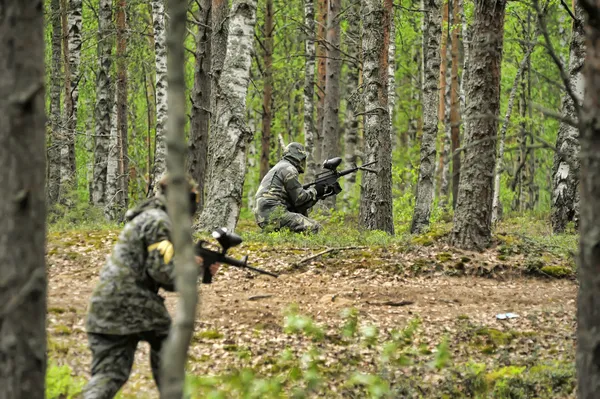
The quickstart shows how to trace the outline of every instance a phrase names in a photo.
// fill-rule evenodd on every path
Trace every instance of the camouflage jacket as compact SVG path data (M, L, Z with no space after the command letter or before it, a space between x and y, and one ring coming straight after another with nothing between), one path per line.
M282 159L266 174L261 183L256 195L256 207L255 212L259 223L267 221L269 216L275 209L284 207L288 212L304 213L317 202L316 191L313 187L306 190L301 185L298 178L299 174L297 169L291 162L286 159Z
M100 280L93 293L90 301L86 323L86 331L94 333L123 335L146 331L168 329L172 320L164 304L164 298L158 294L159 288L174 292L174 282L173 247L170 241L170 222L166 209L164 197L156 197L146 201L136 208L128 210L126 217L128 221L119 236L118 240L100 273Z

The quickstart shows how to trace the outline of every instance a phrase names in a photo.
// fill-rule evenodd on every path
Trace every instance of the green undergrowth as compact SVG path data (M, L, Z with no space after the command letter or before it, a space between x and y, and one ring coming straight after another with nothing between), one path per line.
M46 375L46 399L69 399L79 397L86 382L83 378L74 376L71 368L67 365L59 365L52 361L50 361L47 368Z
M261 362L251 362L218 375L187 375L186 389L191 398L299 398L316 397L407 398L477 398L481 399L562 398L572 393L575 387L575 371L573 362L522 359L522 361L487 363L489 354L481 353L472 359L454 357L462 345L457 336L446 335L433 344L426 344L426 328L417 316L396 329L384 332L360 318L356 309L345 309L342 314L344 321L336 332L298 312L298 307L292 306L286 311L283 326L284 333L294 336L297 341L310 343L303 351L290 347L271 357L263 357ZM484 326L468 332L475 339L489 340L499 346L507 345L517 337L528 333L498 331ZM342 349L330 354L332 341Z

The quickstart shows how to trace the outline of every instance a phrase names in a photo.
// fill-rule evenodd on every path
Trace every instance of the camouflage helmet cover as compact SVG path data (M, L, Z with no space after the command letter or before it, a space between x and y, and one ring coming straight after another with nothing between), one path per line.
M308 154L302 144L295 142L293 142L288 144L285 148L282 156L290 161L298 168L300 173L303 173L306 163L306 159Z
M168 186L170 182L170 175L165 171L157 180L154 187L154 191L155 195L164 195ZM189 173L186 173L185 177L189 188L190 192L196 194L196 202L199 202L199 195L198 184Z

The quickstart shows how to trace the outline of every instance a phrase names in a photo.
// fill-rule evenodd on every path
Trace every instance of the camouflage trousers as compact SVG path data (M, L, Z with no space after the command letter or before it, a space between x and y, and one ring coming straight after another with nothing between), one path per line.
M278 210L271 213L268 218L268 223L264 222L259 222L258 224L260 228L264 230L270 227L277 231L283 228L287 228L294 232L299 232L318 233L322 226L317 222L299 213Z
M144 341L150 343L150 359L153 378L159 390L160 354L161 348L167 337L168 331L149 331L140 333L127 335L113 335L88 333L89 346L92 353L91 378L83 391L83 399L112 399L128 379L133 365L135 353L139 342Z

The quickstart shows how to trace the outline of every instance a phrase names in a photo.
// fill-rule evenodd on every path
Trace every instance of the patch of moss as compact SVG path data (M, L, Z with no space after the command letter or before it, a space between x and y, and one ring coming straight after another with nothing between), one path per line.
M444 252L436 254L436 259L441 262L445 262L450 260L452 259L452 255L451 254L446 252Z
M72 332L71 328L63 324L59 324L54 327L54 333L57 335L68 335L72 334Z
M555 266L545 266L540 269L541 272L549 276L557 278L562 278L569 277L573 275L573 271L569 268L564 266L553 265Z
M228 352L233 352L238 351L239 347L238 345L234 344L227 344L225 345L224 345L223 349Z
M527 367L510 366L506 366L508 367L503 367L492 372L486 374L485 377L487 384L495 384L497 380L501 379L508 378L521 374Z
M468 263L472 260L468 257L464 256L460 258L460 261L464 263Z
M502 261L506 261L508 258L508 256L504 255L500 255L496 258L498 258L498 260Z
M47 345L47 349L49 353L55 355L66 354L68 353L71 346L68 342L66 342L58 340L52 338L48 338Z
M58 314L62 314L66 312L67 312L67 310L63 308L59 307L49 307L47 312L49 313Z
M218 339L223 338L223 334L221 333L217 330L213 329L209 330L207 330L198 332L194 337L196 340L209 339Z
M419 236L414 238L411 240L411 243L424 246L432 246L434 243L433 239L429 238L431 237L423 236Z

